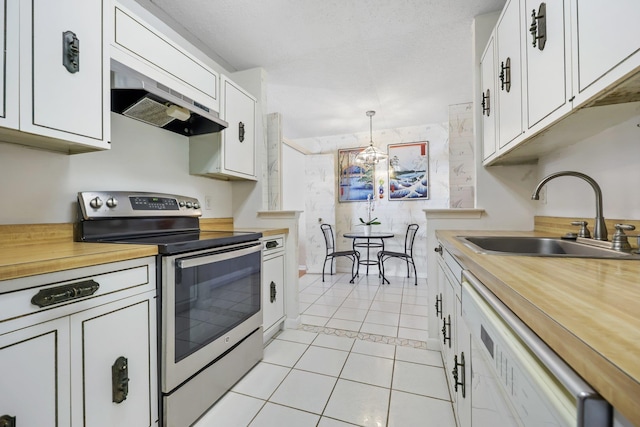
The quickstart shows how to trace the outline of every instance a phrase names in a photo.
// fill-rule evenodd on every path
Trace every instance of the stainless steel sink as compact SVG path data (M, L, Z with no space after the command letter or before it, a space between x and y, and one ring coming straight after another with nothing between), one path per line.
M640 255L627 252L622 252L577 242L572 240L566 240L558 238L544 237L495 236L457 236L466 246L478 253L502 255L510 255L556 257L569 257L625 259L640 259Z

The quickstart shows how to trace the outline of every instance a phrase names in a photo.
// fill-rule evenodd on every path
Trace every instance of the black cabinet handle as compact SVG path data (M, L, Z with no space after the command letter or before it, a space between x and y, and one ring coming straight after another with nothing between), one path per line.
M128 393L128 385L129 381L128 374L128 359L123 356L119 356L112 366L112 401L115 403L120 403L127 399Z
M239 122L239 131L238 129L239 140L240 142L244 142L245 138L245 125L243 122Z
M529 30L532 36L532 44L535 49L536 45L540 51L544 50L545 45L547 36L546 29L546 3L541 3L539 7L537 15L535 9L532 12L531 16L532 18L532 22Z
M15 427L17 426L16 421L16 416L4 415L0 417L0 427Z
M443 319L443 325L442 329L443 337L443 344L447 344L447 340L448 342L449 348L451 348L451 335L450 331L451 321L450 314L449 316L448 314L447 319Z
M465 365L464 352L461 353L461 359L459 363L458 360L457 355L454 355L454 367L452 371L453 376L454 380L454 389L457 393L458 389L458 386L461 386L462 397L465 398ZM461 383L459 380L460 376L462 379ZM461 372L460 372L458 368L461 368Z
M79 72L79 40L74 32L70 31L66 31L62 33L63 64L67 71L73 74L74 73Z
M271 280L270 287L270 302L273 303L276 299L277 292L276 289L276 284L272 281Z
M506 90L506 92L510 92L511 79L510 58L509 56L505 61L501 62L501 71L499 76L501 83L501 90Z
M482 115L486 115L488 118L490 115L490 89L486 89L486 94L485 96L485 92L483 92L481 106L482 104Z
M434 250L435 252L440 254L441 256L443 253L443 249L441 245L440 245L434 248Z
M31 299L31 303L40 307L44 307L72 300L92 295L98 290L100 285L93 280L84 281L41 290Z
M442 294L438 295L440 296L436 295L435 309L436 307L436 316L441 318L442 316Z

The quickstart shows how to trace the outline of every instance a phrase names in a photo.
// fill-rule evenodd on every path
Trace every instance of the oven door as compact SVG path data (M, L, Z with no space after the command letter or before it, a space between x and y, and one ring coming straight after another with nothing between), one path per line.
M259 242L248 243L192 253L163 257L161 342L162 391L167 394L231 349L259 327L262 323L261 292L261 246Z

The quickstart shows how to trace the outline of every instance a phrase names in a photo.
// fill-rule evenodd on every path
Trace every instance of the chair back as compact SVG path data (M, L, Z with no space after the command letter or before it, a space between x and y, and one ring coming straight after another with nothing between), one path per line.
M413 252L413 247L416 234L419 227L419 225L415 224L410 224L407 229L406 235L405 238L405 253L411 257L413 257L412 250Z
M331 254L331 253L335 252L335 245L333 229L332 229L331 225L327 224L321 224L321 228L325 239L327 255Z

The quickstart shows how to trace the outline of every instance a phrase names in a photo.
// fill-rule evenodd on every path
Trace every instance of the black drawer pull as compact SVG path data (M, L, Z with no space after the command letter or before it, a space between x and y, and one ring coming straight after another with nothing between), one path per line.
M16 416L4 415L0 417L0 427L15 427L17 426L16 421Z
M278 247L278 242L275 240L271 240L273 241L267 241L265 245L267 249L270 249Z
M59 286L40 290L31 300L32 304L36 305L40 307L44 307L84 297L92 295L98 290L100 285L93 280L86 281Z

